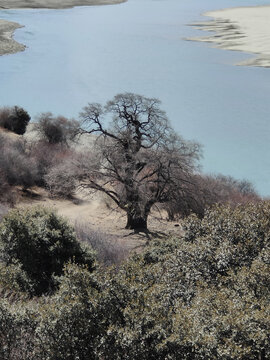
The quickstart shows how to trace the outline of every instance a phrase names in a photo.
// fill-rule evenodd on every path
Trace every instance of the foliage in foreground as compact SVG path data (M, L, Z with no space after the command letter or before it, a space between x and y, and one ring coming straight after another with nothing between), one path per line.
M73 230L64 219L57 215L53 211L40 207L35 207L26 210L22 209L10 211L4 218L0 226L0 256L1 262L0 271L3 281L8 282L8 279L12 279L12 283L16 283L18 288L33 295L40 295L54 289L57 283L56 277L62 274L64 264L71 260L79 264L87 264L92 272L94 265L94 256L92 252L86 248L84 249L77 240Z
M192 216L185 221L185 238L156 242L141 255L136 255L118 270L98 271L91 273L84 267L70 263L66 265L64 276L60 277L60 288L53 296L33 301L16 301L16 307L5 300L1 300L0 313L3 319L1 327L0 348L9 347L11 356L2 359L46 359L50 360L133 359L147 360L182 359L262 360L269 359L270 353L270 282L269 278L270 262L269 242L270 230L270 203L260 203L255 205L247 205L234 208L220 207L207 212L203 220ZM21 344L19 351L16 344Z

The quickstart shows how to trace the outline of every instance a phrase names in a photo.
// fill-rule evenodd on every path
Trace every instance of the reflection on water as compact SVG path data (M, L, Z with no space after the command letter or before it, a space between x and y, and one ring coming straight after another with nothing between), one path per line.
M269 185L270 171L269 161L270 147L269 136L270 130L269 119L270 107L268 97L270 86L270 69L239 67L232 65L242 60L248 56L240 53L212 49L205 44L183 41L184 37L201 35L201 33L186 25L203 19L199 16L204 11L233 6L256 5L252 0L128 0L130 2L115 6L85 7L63 10L15 10L1 11L0 17L24 24L25 28L17 30L15 39L27 45L26 52L0 57L0 106L17 104L26 108L33 117L36 113L47 111L75 117L88 102L104 102L119 92L129 91L160 99L173 125L185 138L196 139L204 145L204 156L203 165L205 172L220 172L253 181L262 194L270 195Z

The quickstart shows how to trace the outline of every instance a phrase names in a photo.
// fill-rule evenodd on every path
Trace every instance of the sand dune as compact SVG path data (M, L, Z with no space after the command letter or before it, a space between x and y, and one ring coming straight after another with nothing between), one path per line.
M209 31L213 31L215 35L196 38L189 38L188 40L200 41L213 43L215 47L230 50L235 50L249 53L256 54L256 57L247 60L236 65L244 65L255 66L270 67L270 28L269 24L270 20L270 6L258 6L254 7L240 7L208 12L202 15L204 15L215 19L207 22L192 24L198 29Z

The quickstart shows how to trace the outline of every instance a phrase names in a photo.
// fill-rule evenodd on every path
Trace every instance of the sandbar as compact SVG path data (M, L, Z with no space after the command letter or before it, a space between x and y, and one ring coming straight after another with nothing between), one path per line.
M32 8L30 9L38 8L55 9L70 8L76 6L106 5L117 4L127 1L128 0L0 0L0 18L1 16L1 9L15 9ZM23 26L17 23L4 20L0 19L0 55L12 54L21 51L25 50L25 45L21 44L17 42L13 39L13 35L15 30Z
M4 20L0 20L0 55L16 53L17 52L22 51L26 48L25 47L24 45L17 42L12 37L15 30L23 26L15 22L11 22Z
M246 53L255 54L255 56L236 65L270 67L270 6L265 6L241 7L235 8L231 8L215 11L211 11L203 14L204 16L211 17L212 20L191 25L201 30L214 32L214 35L207 36L196 38L190 38L186 40L192 40L212 43L216 47L229 50L241 51Z

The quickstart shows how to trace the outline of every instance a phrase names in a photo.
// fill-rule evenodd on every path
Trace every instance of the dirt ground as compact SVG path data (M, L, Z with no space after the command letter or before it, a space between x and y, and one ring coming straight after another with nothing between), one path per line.
M156 238L160 238L165 240L168 236L177 236L181 235L182 230L179 222L170 222L166 220L166 213L156 208L151 213L148 220L148 232L137 232L125 229L126 221L126 214L122 211L118 209L112 204L108 204L107 200L101 195L96 193L90 195L86 193L78 192L75 198L70 200L62 199L52 199L44 189L34 188L31 193L22 194L17 206L19 207L40 206L44 206L55 210L60 215L64 217L74 226L76 223L85 224L95 232L99 232L105 235L111 236L128 251L140 251L152 240Z

